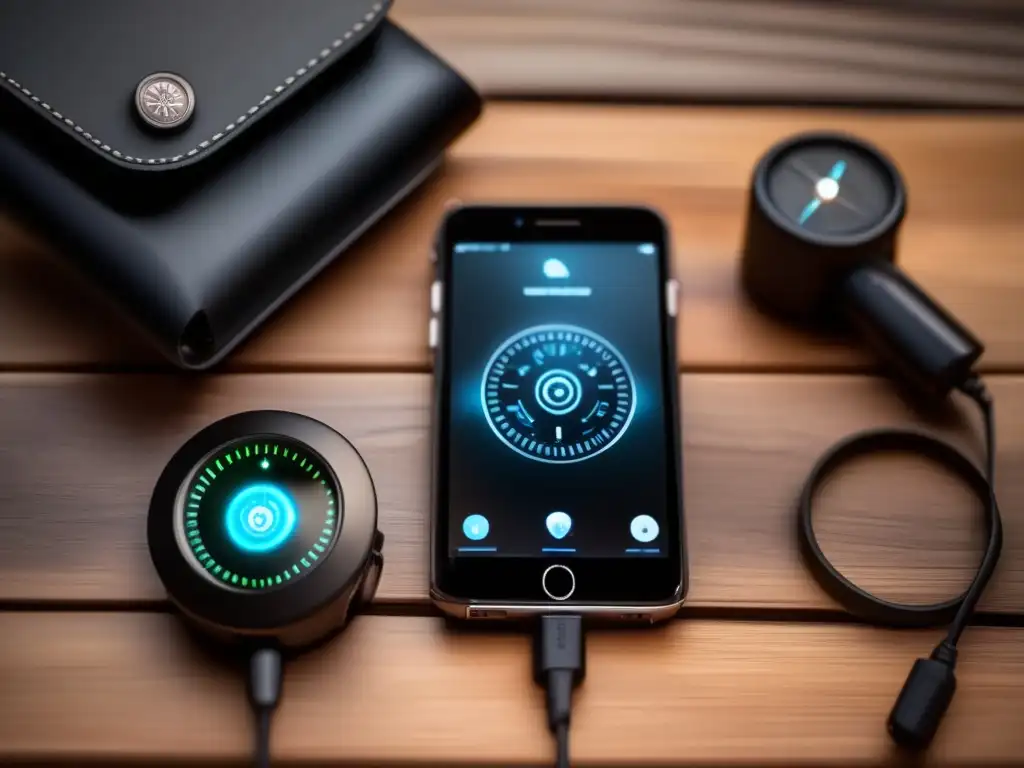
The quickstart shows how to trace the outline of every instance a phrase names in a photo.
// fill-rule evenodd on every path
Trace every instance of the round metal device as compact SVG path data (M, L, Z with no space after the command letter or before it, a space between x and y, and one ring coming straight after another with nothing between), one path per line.
M342 627L354 608L373 597L383 563L374 488L366 466L353 446L341 435L320 422L296 414L274 411L257 411L230 416L197 433L174 455L159 479L151 501L148 524L148 540L152 559L171 600L198 626L226 639L258 638L295 648L312 644Z
M803 321L829 321L837 284L853 269L874 261L894 261L896 235L905 213L905 186L894 164L879 150L856 138L836 133L815 133L796 136L775 145L756 165L752 181L742 259L742 281L749 295L763 308L786 318Z

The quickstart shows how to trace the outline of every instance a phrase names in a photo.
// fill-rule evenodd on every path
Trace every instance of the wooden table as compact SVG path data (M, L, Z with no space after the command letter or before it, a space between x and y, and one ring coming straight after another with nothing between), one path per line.
M929 652L940 631L890 631L858 625L818 589L798 560L793 529L793 498L816 456L844 434L869 426L918 424L980 457L978 419L966 402L927 418L907 405L858 350L780 327L751 311L736 289L736 263L751 165L772 142L800 129L845 128L881 145L895 157L908 180L910 207L901 242L901 264L988 343L981 367L996 398L999 430L998 487L1007 532L1002 562L962 647L958 694L924 766L1024 765L1024 124L1017 114L515 103L491 103L480 123L453 148L446 170L296 299L216 374L196 378L174 373L40 246L9 222L0 224L0 763L23 761L75 765L244 764L253 739L241 675L187 640L148 561L144 523L149 494L163 464L185 438L218 416L255 407L289 408L323 420L345 433L365 456L379 489L387 562L377 601L340 639L291 666L272 741L280 765L546 765L553 759L540 694L530 681L528 640L515 634L455 632L432 612L426 597L430 363L426 343L429 239L448 200L642 202L663 210L673 228L675 261L683 288L680 329L691 592L680 618L659 629L594 634L573 730L574 764L856 766L900 763L884 732L884 718L914 659ZM954 594L966 585L983 545L976 503L957 481L919 461L883 460L849 467L820 501L822 537L827 551L846 572L886 597L924 601Z

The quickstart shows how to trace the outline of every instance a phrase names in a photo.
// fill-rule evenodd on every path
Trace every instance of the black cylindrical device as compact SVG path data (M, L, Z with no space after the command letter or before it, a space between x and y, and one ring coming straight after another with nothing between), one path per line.
M742 248L741 278L746 293L759 308L783 320L820 328L852 328L891 366L920 391L942 397L964 380L983 351L982 343L895 265L898 233L906 211L906 187L894 163L879 150L864 141L845 134L816 132L794 136L773 146L755 167L748 205L747 225Z

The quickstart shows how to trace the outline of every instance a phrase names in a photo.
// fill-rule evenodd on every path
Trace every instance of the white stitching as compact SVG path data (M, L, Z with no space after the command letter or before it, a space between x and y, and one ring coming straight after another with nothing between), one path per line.
M170 158L137 158L125 155L94 137L73 121L57 111L3 71L0 71L0 79L22 93L54 118L70 127L77 133L103 151L119 159L140 164L166 164L175 163L195 156L215 143L259 111L268 103L332 54L341 46L381 13L385 3L376 2L369 13L341 38L335 39L330 47L323 48L317 57L308 61L305 66L298 69L293 76L286 77L283 84L277 86L244 114L208 140L201 142L193 149Z

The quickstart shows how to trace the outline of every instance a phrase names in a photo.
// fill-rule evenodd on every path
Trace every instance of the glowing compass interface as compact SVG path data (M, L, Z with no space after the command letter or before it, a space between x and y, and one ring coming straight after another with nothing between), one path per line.
M551 463L566 463L582 461L608 450L629 427L635 408L635 385L628 364L609 341L582 328L564 325L544 325L526 329L504 342L494 354L486 367L481 387L482 406L493 432L509 447L529 459Z
M850 144L833 141L817 141L797 145L780 155L769 171L767 189L769 198L782 215L807 232L820 235L852 235L871 229L890 211L895 193L888 173L875 157Z
M301 577L313 570L334 544L342 505L333 474L313 451L288 437L251 437L224 445L200 464L180 494L181 532L187 549L193 556L196 567L214 579L240 589L269 589Z

